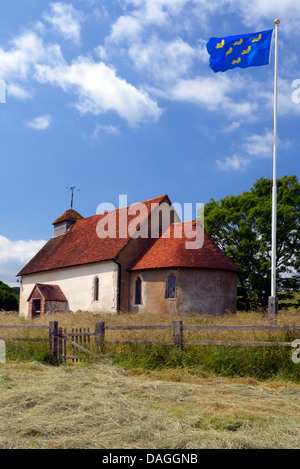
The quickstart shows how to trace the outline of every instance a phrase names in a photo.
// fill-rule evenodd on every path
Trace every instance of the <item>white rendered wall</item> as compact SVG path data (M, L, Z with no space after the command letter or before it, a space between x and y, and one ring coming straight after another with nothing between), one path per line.
M118 274L118 267L112 260L100 263L61 269L33 274L23 276L20 291L20 308L19 310L20 316L28 317L28 299L36 283L55 285L59 285L61 289L68 301L68 310L75 312L79 310L93 312L117 312ZM99 276L99 301L94 301L94 293L93 289L95 276Z

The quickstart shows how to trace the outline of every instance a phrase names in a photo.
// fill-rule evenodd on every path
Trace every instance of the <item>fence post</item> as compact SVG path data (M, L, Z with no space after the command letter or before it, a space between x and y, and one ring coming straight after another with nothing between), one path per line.
M101 350L103 346L105 337L105 322L96 322L95 327L95 346L96 350Z
M275 297L269 297L268 300L268 319L269 325L277 325L278 307L278 299Z
M173 322L173 334L174 338L175 346L178 350L183 351L184 348L183 343L183 322L180 320L176 320L174 321Z
M51 355L51 364L53 365L57 365L59 364L59 360L58 339L58 322L56 321L50 321L49 324L49 344Z
M59 327L58 332L58 351L59 349L58 359L59 363L62 363L63 359L63 342L62 335L63 337L62 327Z

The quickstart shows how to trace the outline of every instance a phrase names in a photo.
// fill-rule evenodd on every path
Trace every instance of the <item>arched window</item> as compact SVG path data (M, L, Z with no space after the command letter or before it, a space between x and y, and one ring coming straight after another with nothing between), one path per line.
M172 274L167 278L166 293L166 298L171 299L172 299L176 298L176 277Z
M94 301L98 301L99 299L99 279L100 278L96 277L94 279L94 292L93 290Z
M140 277L138 277L135 283L135 303L136 305L140 305L142 302L142 282Z

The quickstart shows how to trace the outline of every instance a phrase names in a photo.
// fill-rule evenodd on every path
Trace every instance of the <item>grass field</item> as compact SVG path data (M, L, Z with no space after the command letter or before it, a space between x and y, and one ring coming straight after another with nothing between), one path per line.
M300 393L299 365L292 363L290 354L283 358L279 351L270 354L264 349L245 355L229 349L207 353L205 347L198 347L196 351L188 350L182 354L168 351L158 348L148 349L125 348L120 346L107 351L93 362L84 362L54 367L38 361L32 349L32 361L22 361L19 354L14 351L6 364L0 364L0 448L51 448L150 449L250 448L300 448L299 415ZM94 316L86 313L54 315L62 327L93 327L96 321L103 320L111 324L170 324L174 318L130 315L113 316L107 315ZM183 318L185 323L252 324L267 324L267 318L257 313L249 313L215 319L209 318ZM279 314L278 324L300 324L297 311ZM30 323L15 316L0 318L1 323ZM50 317L45 317L33 322L47 324ZM260 372L274 366L275 373ZM231 368L239 356L239 368ZM275 369L280 360L281 368ZM284 373L285 368L289 368L289 373Z
M299 424L300 386L292 384L276 382L264 383L248 378L223 378L214 376L199 378L183 370L174 370L145 372L141 370L125 371L105 359L96 364L63 366L56 368L37 363L2 365L0 369L1 414L0 425L0 448L55 449L61 448L122 449L190 449L213 448L239 449L256 448L300 448Z

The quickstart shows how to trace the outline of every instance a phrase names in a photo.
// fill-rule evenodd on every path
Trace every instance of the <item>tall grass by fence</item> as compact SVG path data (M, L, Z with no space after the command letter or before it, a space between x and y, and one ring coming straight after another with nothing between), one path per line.
M220 332L263 331L270 333L275 332L280 332L295 333L300 330L300 325L224 325L184 325L183 320L177 320L169 325L129 325L125 326L113 325L107 325L104 321L96 322L94 332L87 328L77 328L68 333L66 330L60 327L58 321L50 321L48 325L0 325L1 330L15 329L48 330L48 337L17 337L9 336L0 338L6 341L49 341L50 363L56 366L66 360L79 361L79 352L95 356L102 351L105 345L120 344L153 345L167 345L175 347L179 351L184 351L186 346L218 346L241 347L292 347L292 341L265 340L261 341L229 340L188 340L185 335L192 331L214 331L214 333ZM111 340L108 336L111 331L149 331L151 330L155 332L160 331L171 331L172 335L172 340ZM91 337L95 338L93 350L96 353L91 352ZM67 346L71 347L71 353L68 352Z

